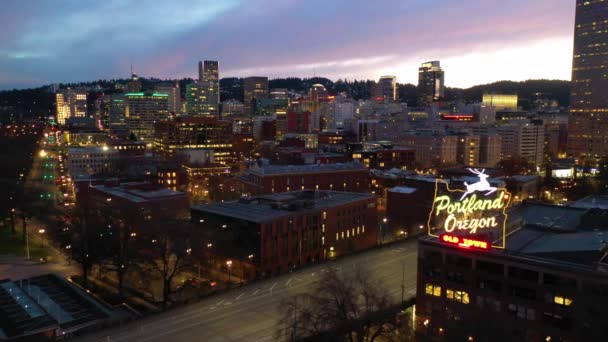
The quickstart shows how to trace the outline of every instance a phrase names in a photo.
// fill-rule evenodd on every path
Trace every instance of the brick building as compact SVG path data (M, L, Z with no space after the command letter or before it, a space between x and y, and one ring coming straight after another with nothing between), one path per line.
M511 233L507 235L506 249L480 249L460 247L430 236L418 240L418 263L416 315L416 330L421 340L435 341L603 341L608 332L604 319L608 316L608 279L606 259L608 248L604 238L608 224L605 210L569 208L527 202L511 212L507 226Z
M357 162L329 164L299 165L270 165L260 159L247 170L238 178L243 186L243 194L258 195L306 189L357 192L368 192L369 186L369 170L363 165Z
M251 279L263 275L279 274L303 266L346 254L370 248L377 244L377 219L374 196L367 194L330 191L318 191L304 190L242 199L237 201L194 206L191 213L192 221L202 229L207 240L203 242L209 248L207 257L212 267L219 267L244 279Z

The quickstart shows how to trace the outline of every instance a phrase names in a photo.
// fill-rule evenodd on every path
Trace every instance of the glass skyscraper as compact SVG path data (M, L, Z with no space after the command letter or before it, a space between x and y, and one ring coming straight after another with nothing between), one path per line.
M568 132L568 153L580 163L596 164L599 160L608 156L608 13L608 1L600 0L577 0L575 25L570 114Z

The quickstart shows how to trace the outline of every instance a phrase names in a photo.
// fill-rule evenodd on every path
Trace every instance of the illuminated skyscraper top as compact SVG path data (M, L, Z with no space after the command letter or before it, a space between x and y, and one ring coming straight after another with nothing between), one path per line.
M593 164L602 158L608 157L608 93L608 1L600 0L576 0L576 19L575 24L570 113L568 132L568 152L579 162L588 162Z
M430 62L423 63L419 70L418 95L418 104L419 106L431 104L434 101L438 101L444 97L444 72L440 65L440 61L432 61Z
M219 116L219 97L220 93L219 76L219 65L218 61L212 61L206 60L204 61L200 61L198 65L199 69L199 84L198 88L200 93L198 96L202 99L200 111L200 115L213 116Z

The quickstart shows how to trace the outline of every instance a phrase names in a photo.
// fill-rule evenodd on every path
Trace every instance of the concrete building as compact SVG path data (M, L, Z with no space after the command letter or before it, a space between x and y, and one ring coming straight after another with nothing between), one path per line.
M454 165L457 163L457 159L458 137L435 132L422 132L424 133L407 134L402 137L400 145L406 147L410 147L415 150L416 164L423 168L440 167Z
M162 94L168 95L168 111L171 113L177 114L181 113L182 108L181 99L181 93L178 81L177 83L171 84L160 84L156 86L156 92Z
M79 175L90 175L108 172L112 169L114 160L117 158L118 154L117 150L108 147L96 146L89 146L87 147L81 147L69 148L67 152L68 168L69 174L74 178Z
M206 234L211 258L219 260L210 267L219 268L225 272L231 272L241 279L252 279L262 276L275 275L329 259L370 248L377 244L377 220L374 196L367 194L331 191L316 191L304 190L242 199L234 202L217 203L192 207L192 221L199 224Z
M480 156L481 140L480 136L474 135L461 135L457 137L457 151L456 162L466 167L480 166Z
M240 117L244 115L244 104L237 100L232 99L222 102L220 106L221 110L221 119L226 119L230 117Z
M501 159L501 147L502 141L500 136L496 134L487 134L483 135L480 135L479 162L477 166L482 167L492 168L496 166Z
M377 85L377 91L376 98L385 100L383 101L395 102L397 99L397 85L396 76L381 76Z
M523 124L512 124L499 126L495 129L501 138L501 150L502 158L505 159L518 156L526 159L535 166L541 166L544 161L544 142L545 136L543 122L534 121Z
M246 115L252 115L255 107L255 100L260 99L264 99L269 97L268 88L268 77L263 77L255 76L253 77L248 77L243 79L244 101L244 110Z
M568 153L580 163L587 161L591 163L597 163L599 159L608 157L608 121L606 117L608 113L608 78L605 73L608 62L608 1L598 1L576 0L576 14L574 36L574 45L570 110L570 116L568 124Z
M305 189L345 191L352 192L367 192L369 184L369 171L365 166L357 162L347 163L302 165L269 165L263 160L259 160L239 176L238 180L243 186L243 193L251 195L259 195Z
M85 117L87 114L87 94L85 89L72 89L68 88L68 89L61 90L56 93L56 109L57 123L61 125L65 124L68 118L77 117Z
M154 134L154 127L155 123L169 118L168 109L168 95L159 93L148 93L141 92L137 93L129 93L125 94L126 101L125 110L125 116L127 127L130 133L135 135L138 140L148 141L152 141Z
M415 327L420 339L436 341L599 341L606 337L605 317L608 313L606 292L608 281L606 258L607 248L605 238L607 223L605 210L578 209L527 202L509 213L505 249L493 248L464 248L453 242L454 238L442 239L429 236L418 240L418 267Z
M445 89L444 78L445 75L439 61L433 61L431 62L423 63L419 69L418 90L418 106L428 106L433 102L442 99L444 96Z
M153 143L155 153L161 154L167 157L171 157L176 149L204 149L213 150L214 158L216 162L230 165L234 162L232 150L232 124L228 121L219 120L212 117L180 117L156 123Z

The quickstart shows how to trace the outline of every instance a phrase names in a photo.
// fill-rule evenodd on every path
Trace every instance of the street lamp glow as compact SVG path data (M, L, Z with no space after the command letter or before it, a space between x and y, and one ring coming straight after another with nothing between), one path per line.
M44 158L45 157L47 156L47 152L45 150L41 150L40 149L39 156Z

